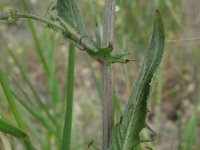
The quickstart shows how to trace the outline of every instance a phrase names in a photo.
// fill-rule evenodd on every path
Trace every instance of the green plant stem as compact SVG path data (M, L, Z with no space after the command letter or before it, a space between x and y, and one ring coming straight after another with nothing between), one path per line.
M41 46L39 40L37 36L36 30L34 26L32 21L30 20L28 20L28 25L32 34L32 37L35 43L36 49L37 52L41 62L42 62L42 63L47 74L48 74L49 70L48 66L45 60L44 55L43 55ZM26 0L20 0L21 3L25 11L28 12L30 11L29 7L25 1Z
M111 134L111 132L114 122L114 112L113 108L112 91L112 83L111 68L110 64L103 63L102 65L103 79L103 89L104 93L103 98L103 150L107 150L107 149L109 146Z
M26 13L15 13L15 15L17 19L19 18L23 18L32 19L37 21L42 22L48 25L50 25L48 26L59 30L65 32L65 29L61 26L58 24L47 19L43 18L39 16ZM0 16L0 20L8 20L8 19L13 17L13 15L9 13L10 14L7 14Z
M48 122L46 122L44 118L40 115L36 112L38 111L31 110L33 109L23 101L15 92L11 90L12 95L13 95L20 104L23 105L26 110L29 111L32 116L35 116L33 117L39 121L37 122L40 122L44 127L48 129L48 131L50 131L55 134L56 134L56 131L50 126Z
M102 63L103 83L104 94L103 97L103 139L102 148L103 150L107 150L109 147L112 131L112 130L114 123L114 112L113 108L112 91L112 81L111 68L111 64L108 64L105 62ZM115 7L115 0L107 0L105 5L104 24L103 43L103 47L107 47L114 42L114 27Z
M49 82L51 86L52 80L51 80L53 77L53 88L51 89L52 99L54 103L53 102L54 110L54 114L56 110L56 108L55 110L56 104L55 102L58 100L58 94L57 89L55 84L56 80L53 75L54 75L53 73L54 63L52 64L47 63L44 56L41 46L41 42L39 40L37 35L36 28L35 28L33 23L32 20L28 19L28 25L32 34L32 37L34 41L36 48L37 53L42 64L43 64L44 70L45 70L47 75L50 80ZM24 0L20 0L21 4L26 12L30 12L30 9L26 1ZM47 41L48 44L49 45L50 45L52 51L49 53L53 53L54 49L52 47L54 44L54 42L50 42L51 44L48 43L50 41ZM60 129L57 123L57 122L53 121L56 119L52 119L52 120L56 126L57 130L59 130ZM60 137L60 132L57 131L55 134L57 134L57 141L60 141L59 139ZM54 116L53 118L55 118ZM48 124L47 122L46 124ZM61 142L57 142L59 143ZM53 63L53 60L52 61ZM48 115L49 117L49 114Z
M40 105L43 109L47 115L55 125L57 125L57 121L55 119L50 113L47 106L46 105L41 99L37 93L35 89L29 79L26 75L26 74L23 68L19 62L15 55L9 47L5 44L5 47L10 55L13 59L15 63L19 69L23 78L28 86L32 92L35 98ZM6 43L4 39L2 38L3 43Z
M69 24L61 18L59 17L56 18L56 19L64 29L65 31L64 33L68 36L69 36L72 41L75 42L77 47L83 50L89 50L90 53L90 51L93 52L97 52L98 50L98 48L92 44L88 43L87 39L86 41L83 35L79 35L81 34Z
M66 109L65 118L63 134L62 145L62 150L70 150L71 144L71 134L72 126L73 108L73 97L74 79L74 74L75 56L75 49L74 45L70 44L69 48L68 65L67 79L66 94Z
M41 132L40 128L37 127L39 126L34 126L36 125L32 122L32 118L27 115L24 115L23 118L24 122L25 122L28 129L31 134L31 138L33 139L34 137L35 139L38 143L37 148L40 144L41 145L41 149L43 150L47 150L45 147L47 142L44 140L44 136L40 134L42 133Z
M14 77L13 81L14 85L18 88L20 92L24 97L26 100L27 104L32 105L33 107L33 102L32 102L30 97L29 96L27 92L24 92L26 91L22 88L21 83L20 85L18 81L17 83L17 81Z
M56 22L57 21L61 24L58 24L50 20L44 18L40 16L35 15L26 13L20 13L14 12L14 14L11 13L3 15L0 16L0 20L8 21L9 19L13 19L10 21L15 22L17 19L22 18L30 19L45 23L50 28L61 31L62 32L68 36L72 41L76 43L76 44L79 48L83 48L83 50L87 49L89 51L93 52L97 52L98 50L95 46L90 44L89 42L84 39L84 36L80 35L75 29L66 22L60 18L56 18ZM34 36L36 36L35 34Z
M19 112L18 109L18 108L15 102L9 89L8 84L5 79L5 77L2 71L1 66L0 64L0 82L1 84L7 99L10 106L12 110L17 123L20 129L24 131L25 133L25 126L23 122ZM34 150L34 149L29 139L28 138L24 138L24 143L27 149L28 150Z

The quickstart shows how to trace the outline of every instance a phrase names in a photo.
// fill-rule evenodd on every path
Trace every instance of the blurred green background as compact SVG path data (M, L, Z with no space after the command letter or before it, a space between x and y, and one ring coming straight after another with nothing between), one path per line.
M137 60L124 65L119 64L113 65L113 74L115 110L115 121L118 122L127 101L138 70L142 63L145 51L148 47L152 32L153 24L154 12L157 7L160 10L164 21L166 34L166 40L165 57L154 84L154 89L149 107L150 111L148 118L148 122L157 134L157 140L152 143L147 143L141 147L147 146L160 150L200 150L200 119L199 115L200 111L200 45L200 0L117 0L116 12L115 35L115 41L114 45L115 49L127 49L130 55L127 58ZM37 100L44 102L46 107L57 122L56 129L61 132L64 120L64 106L66 78L66 71L68 59L68 46L62 38L62 34L56 32L37 22L34 22L32 29L27 20L22 19L14 23L6 24L0 21L0 61L3 67L4 74L9 82L10 87L17 96L15 98L20 108L21 114L27 127L30 138L37 146L38 150L48 148L54 150L59 135L52 134L35 118L19 100L19 98L47 122L51 120L46 114L41 105ZM95 145L99 146L101 142L101 82L102 78L101 71L101 67L99 63L90 59L85 53L77 49L76 54L74 104L72 146L72 150L87 150L88 144L94 141ZM82 12L83 17L87 27L91 34L95 37L95 25L97 22L102 33L103 15L103 7L106 0L77 0ZM48 14L56 14L56 10L48 9L54 6L56 2L51 0L25 0L26 3L31 13L50 18ZM25 12L25 8L22 0L0 0L0 14L6 13L10 10L16 10L19 12ZM0 86L0 116L15 124L12 113L7 102L4 94ZM14 149L23 149L20 140L7 135L0 134L0 149L4 149L5 143ZM144 131L142 136L149 139L152 135Z

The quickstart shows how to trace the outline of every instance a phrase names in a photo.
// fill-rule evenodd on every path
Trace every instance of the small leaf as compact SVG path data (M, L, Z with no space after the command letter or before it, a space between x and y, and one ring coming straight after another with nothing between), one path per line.
M126 63L130 60L123 60L122 58L127 55L129 54L125 51L113 51L113 49L111 45L110 47L99 49L99 51L95 53L96 52L87 51L90 56L97 60L101 62L112 63Z
M15 127L9 123L1 119L0 120L0 131L6 134L9 134L18 138L23 138L27 137L26 133L19 129Z
M148 128L147 124L146 123L146 118L148 111L147 106L147 102L151 92L151 86L155 75L158 69L161 62L164 51L164 28L163 24L162 19L158 10L156 10L156 12L154 24L154 28L151 42L142 66L138 74L138 76L135 85L133 89L128 103L125 109L123 116L123 121L119 123L115 126L113 130L111 143L110 148L112 150L134 150L139 143L148 142L152 140L144 140L140 139L140 135L139 135L143 128Z
M95 53L96 52L87 51L90 56L97 60L102 61L108 61L111 56L111 53L113 49L112 47L109 47L100 49Z
M112 52L110 57L109 60L110 63L127 63L129 60L128 59L124 60L122 59L123 57L128 55L128 52L123 50L117 50L119 51L114 51Z
M129 53L127 51L123 50L116 50L118 51L113 51L111 55L113 56L111 57L118 59L116 58L120 59L123 58L123 57L128 55Z

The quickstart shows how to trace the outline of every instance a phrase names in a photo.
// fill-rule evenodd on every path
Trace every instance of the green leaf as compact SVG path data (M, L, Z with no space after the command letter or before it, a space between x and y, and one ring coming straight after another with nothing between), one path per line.
M155 16L153 33L149 49L148 50L142 66L139 72L135 85L133 89L128 103L125 109L123 116L123 120L114 127L112 137L110 148L112 150L134 150L136 145L140 143L149 141L151 140L142 140L139 135L141 131L143 128L147 128L146 119L147 114L148 110L147 106L147 102L151 92L151 86L155 75L160 65L164 51L164 28L163 24L162 19L158 10L156 10L156 14Z
M3 90L7 99L11 109L12 109L15 119L18 125L21 130L25 130L25 126L23 121L22 120L22 119L18 110L18 108L11 94L9 87L1 68L1 63L0 65L0 82ZM33 150L35 149L28 138L24 138L23 140L25 145L28 150Z
M83 37L87 44L88 43L89 43L93 50L96 52L97 50L95 46L95 42L92 41L91 37L88 32L83 21L80 10L76 2L76 0L57 0L57 4L56 7L58 14L59 17L65 21L65 25L66 25L72 29L70 30L75 32L75 34L79 34ZM77 41L72 40L69 35L65 34L64 33L64 38L70 42L78 46L79 42L78 44Z
M66 22L76 29L78 29L83 35L87 35L87 29L86 31L85 26L82 19L80 10L77 4L76 5L76 0L57 0L57 4L56 7L58 14L59 18L60 17Z
M57 19L62 26L67 30L64 34L64 39L73 44L77 47L84 50L92 57L97 60L103 61L109 63L113 63L117 62L118 63L123 63L127 61L122 60L122 57L127 54L126 53L122 53L120 52L112 54L111 51L112 53L113 48L109 47L105 48L100 48L101 44L101 37L98 25L95 30L96 36L96 41L93 41L91 37L85 27L85 25L82 18L80 10L76 2L76 0L57 0L57 4L56 7L58 14L58 19ZM83 45L80 43L84 43Z
M128 55L128 52L124 50L116 50L118 51L113 51L109 59L109 62L112 63L126 63L130 60L126 59L128 60L125 60L122 59L123 57Z
M98 49L100 50L96 52L88 51L87 52L92 58L97 60L101 62L112 63L126 63L127 61L128 60L123 60L122 58L127 55L129 54L125 51L113 51L113 47L111 46L110 46L106 48Z
M113 49L112 47L108 47L106 48L98 49L100 50L96 52L88 51L87 52L92 58L100 61L108 61L111 55L111 53Z
M10 124L10 123L7 122L2 119L0 119L0 131L6 134L9 134L18 138L23 138L27 137L26 133Z

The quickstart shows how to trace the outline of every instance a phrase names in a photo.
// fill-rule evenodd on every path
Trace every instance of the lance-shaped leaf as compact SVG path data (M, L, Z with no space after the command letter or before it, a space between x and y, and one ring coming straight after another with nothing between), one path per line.
M0 131L6 134L9 134L18 138L23 138L27 137L26 133L19 129L7 122L1 119L0 120Z
M149 96L151 92L151 86L155 75L158 69L161 62L164 51L164 28L163 24L162 19L158 10L156 10L156 14L155 16L153 33L149 49L148 50L142 66L140 70L132 92L128 103L125 109L123 116L123 121L122 121L115 126L113 130L111 143L110 148L112 150L134 150L135 146L140 143L146 141L141 139L139 134L143 128L147 127L146 120L147 113L148 111L147 107L147 103Z

